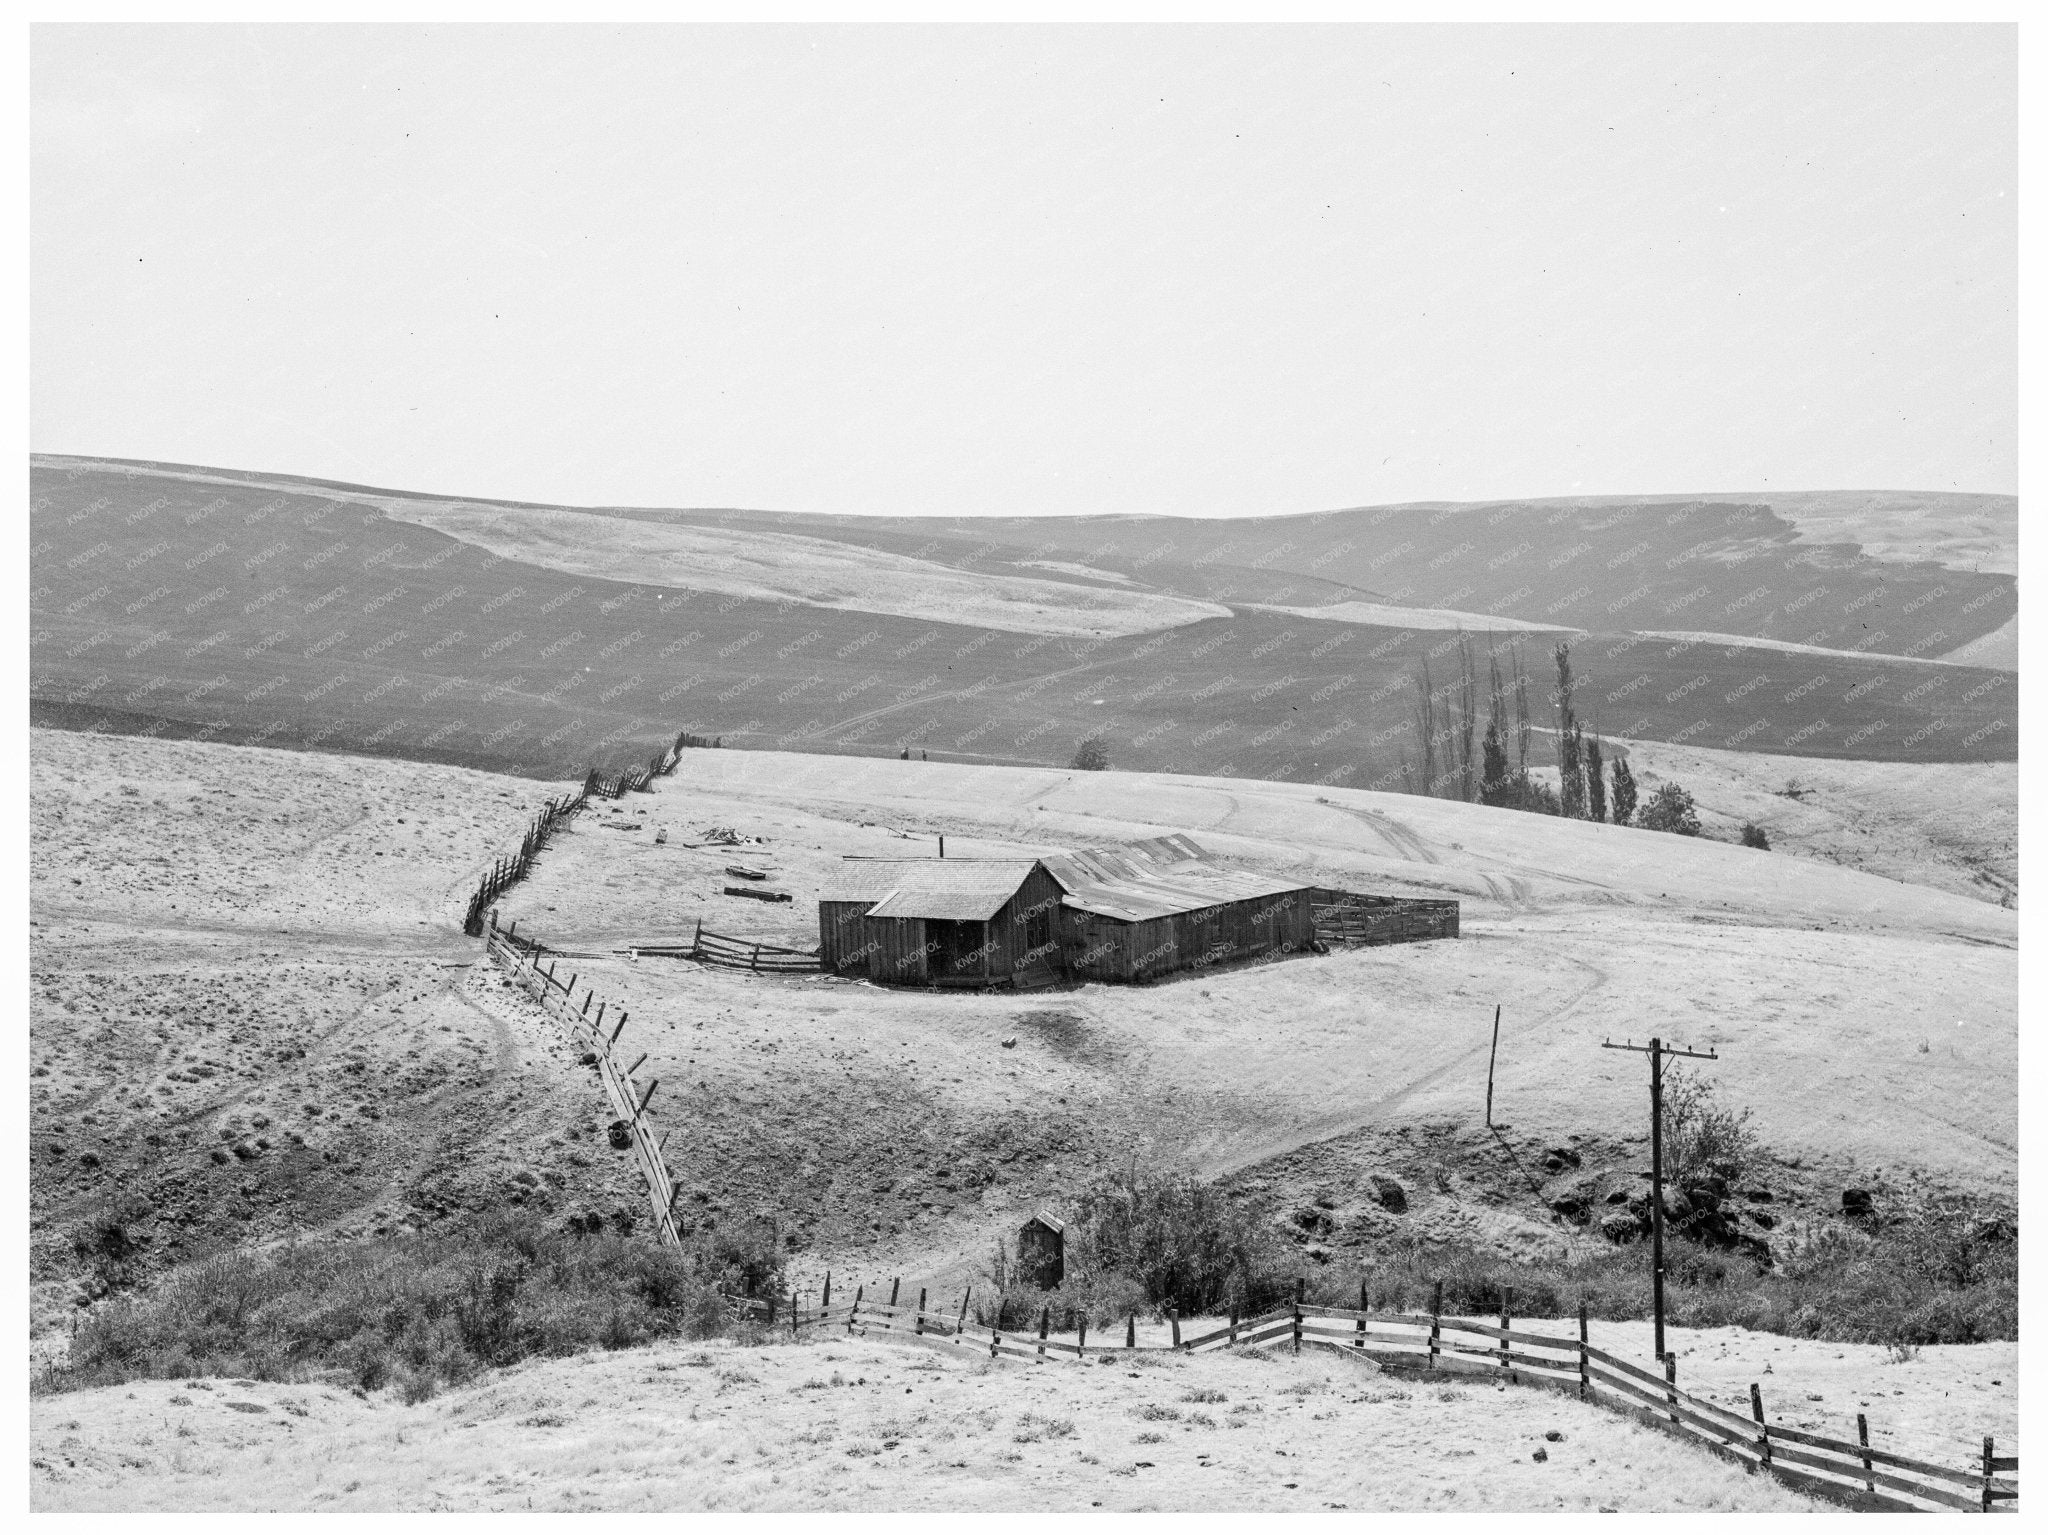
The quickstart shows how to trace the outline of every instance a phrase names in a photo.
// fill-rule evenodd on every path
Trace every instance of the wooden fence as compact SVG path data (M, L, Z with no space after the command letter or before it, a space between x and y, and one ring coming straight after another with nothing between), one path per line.
M499 858L484 875L470 900L464 920L464 933L472 937L483 936L487 908L506 890L525 877L555 831L594 799L617 799L629 792L647 792L653 778L673 773L684 749L716 744L682 731L673 745L657 753L645 766L605 778L592 768L578 794L549 800L523 836L518 853Z
M681 1242L674 1209L678 1193L669 1174L647 1110L659 1084L658 1077L639 1089L632 1076L645 1057L622 1069L613 1051L627 1025L629 1014L620 1009L607 1025L608 1003L598 1002L595 1017L590 1014L595 992L586 989L580 1008L575 1002L576 973L564 981L557 976L561 955L551 956L543 944L519 940L514 929L500 930L493 925L486 941L489 957L567 1030L571 1038L593 1057L616 1121L624 1124L635 1163L644 1181L654 1218L657 1240L668 1246Z
M1183 1339L1179 1319L1168 1313L1172 1339L1163 1351L1189 1353L1253 1346L1324 1347L1368 1357L1383 1368L1482 1375L1573 1394L1697 1442L1753 1471L1769 1474L1804 1492L1870 1509L2010 1511L2017 1498L2018 1455L2000 1456L1987 1435L1978 1464L1958 1469L1872 1447L1864 1414L1857 1415L1858 1442L1767 1423L1758 1385L1751 1384L1748 1416L1679 1387L1675 1356L1667 1355L1659 1373L1589 1344L1587 1311L1581 1307L1576 1338L1537 1332L1503 1312L1497 1325L1442 1315L1440 1282L1431 1313L1373 1310L1362 1287L1358 1309L1309 1304L1298 1296L1291 1305ZM929 1309L922 1290L915 1306L897 1304L900 1283L891 1285L889 1302L868 1298L863 1286L848 1300L834 1305L829 1275L817 1307L793 1307L787 1320L792 1333L810 1329L918 1339L1031 1362L1081 1362L1133 1351L1162 1352L1162 1345L1138 1345L1135 1316L1128 1319L1121 1344L1114 1335L1091 1344L1085 1323L1071 1341L1049 1336L1049 1308L1031 1325L1010 1331L968 1318L969 1291L956 1308Z
M1326 943L1371 945L1421 941L1459 937L1459 904L1456 900L1418 899L1369 895L1321 887L1311 892L1317 938Z
M706 930L700 920L690 945L641 945L628 948L628 954L636 960L642 957L679 958L724 968L776 974L819 973L820 961L817 952L799 950L722 935Z

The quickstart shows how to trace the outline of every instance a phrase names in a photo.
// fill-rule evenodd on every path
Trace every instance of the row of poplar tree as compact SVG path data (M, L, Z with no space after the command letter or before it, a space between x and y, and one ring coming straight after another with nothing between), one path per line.
M1530 748L1533 733L1528 680L1518 643L1509 644L1504 672L1501 647L1489 644L1485 680L1485 723L1481 727L1481 678L1470 634L1459 633L1457 675L1438 686L1426 655L1416 675L1415 756L1403 755L1403 774L1410 792L1548 814L1699 836L1700 828L1691 794L1675 783L1663 783L1643 802L1626 756L1612 754L1597 732L1587 735L1576 712L1569 643L1558 641L1552 650L1557 679L1549 699L1555 721L1558 788L1531 775Z

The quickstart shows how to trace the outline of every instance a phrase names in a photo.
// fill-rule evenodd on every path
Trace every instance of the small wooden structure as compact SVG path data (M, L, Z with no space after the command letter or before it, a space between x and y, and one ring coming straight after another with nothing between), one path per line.
M1057 1287L1065 1277L1064 1252L1064 1222L1040 1210L1024 1223L1018 1232L1016 1268L1020 1278L1042 1289Z

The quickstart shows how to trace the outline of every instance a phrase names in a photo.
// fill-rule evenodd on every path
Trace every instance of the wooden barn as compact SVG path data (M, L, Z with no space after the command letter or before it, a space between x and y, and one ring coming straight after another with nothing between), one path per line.
M1458 936L1457 902L1363 896L1224 867L1183 833L1116 848L996 859L849 859L819 899L820 961L825 971L908 985L1029 988L1059 980L1149 981L1180 971L1309 949L1323 943L1383 943Z
M1020 972L1046 971L1057 952L1057 915L1062 892L1039 860L1027 859L849 859L820 897L820 962L825 971L899 984L974 987L1014 983Z
M1216 866L1192 839L1180 833L1118 848L1049 855L1042 862L1062 891L1061 946L1065 971L1075 979L1142 981L1177 971L1309 948L1316 936L1313 885Z

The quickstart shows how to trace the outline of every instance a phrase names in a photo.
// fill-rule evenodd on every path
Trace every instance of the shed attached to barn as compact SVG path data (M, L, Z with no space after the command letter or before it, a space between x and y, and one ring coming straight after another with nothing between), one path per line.
M1048 855L1042 863L1062 891L1062 956L1067 973L1074 978L1131 981L1148 980L1171 972L1309 948L1316 936L1312 884L1228 868L1209 862L1204 848L1182 833L1115 848Z

